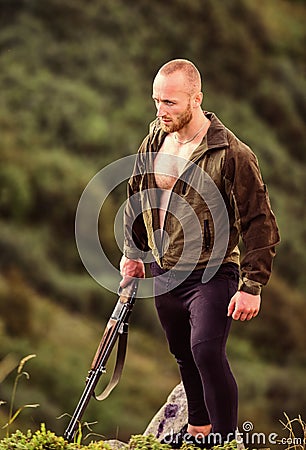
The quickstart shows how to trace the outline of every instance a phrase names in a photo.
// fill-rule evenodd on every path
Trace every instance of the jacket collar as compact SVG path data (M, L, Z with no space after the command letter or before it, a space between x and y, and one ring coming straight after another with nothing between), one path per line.
M208 130L207 135L207 143L208 149L213 149L227 147L229 146L227 131L226 127L222 123L217 117L214 113L205 111L204 113L207 118L212 122Z
M228 147L229 145L227 134L227 129L217 117L214 113L205 111L203 111L204 115L212 122L208 130L206 137L207 144L206 148L207 150ZM158 151L167 133L162 130L159 119L155 119L150 125L150 143L152 147L153 151Z

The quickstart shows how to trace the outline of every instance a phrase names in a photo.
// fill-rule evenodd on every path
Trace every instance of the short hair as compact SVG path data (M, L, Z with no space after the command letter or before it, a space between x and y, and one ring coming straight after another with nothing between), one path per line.
M184 59L175 59L166 63L159 69L158 74L165 75L170 75L175 72L179 71L183 73L187 79L191 91L196 92L201 91L201 76L199 71L196 67L191 61Z

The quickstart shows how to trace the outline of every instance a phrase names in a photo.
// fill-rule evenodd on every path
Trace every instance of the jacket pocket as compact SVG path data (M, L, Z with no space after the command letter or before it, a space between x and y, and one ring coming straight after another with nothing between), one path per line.
M207 252L210 249L211 245L211 234L209 226L209 219L204 219L204 247Z

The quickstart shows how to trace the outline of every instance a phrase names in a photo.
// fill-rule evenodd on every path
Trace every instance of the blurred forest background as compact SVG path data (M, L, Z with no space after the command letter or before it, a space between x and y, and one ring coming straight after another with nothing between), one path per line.
M69 418L57 419L62 413L72 413L83 388L88 367L117 296L100 287L87 273L78 255L74 235L75 212L81 193L94 174L109 163L121 157L135 153L155 114L151 93L152 78L163 63L177 57L189 58L198 66L204 78L204 108L215 112L227 126L252 147L259 159L264 179L268 185L273 209L277 217L282 237L270 285L264 290L261 316L249 323L234 323L228 350L240 390L240 422L252 420L256 431L279 432L284 410L292 418L300 414L306 419L305 370L306 366L305 249L306 88L305 73L306 2L302 0L188 0L90 0L0 0L0 285L0 379L22 357L33 353L38 356L26 364L32 378L21 380L15 407L28 403L40 403L40 408L23 411L15 427L38 429L40 421L61 435ZM100 404L92 401L84 419L98 422L93 431L108 437L129 438L130 434L141 433L178 381L178 372L170 354L150 299L137 302L132 320L127 362L121 383L109 399ZM126 197L123 188L121 194L110 197L103 219L101 241L115 265L119 263L120 253L113 235L113 216ZM0 385L0 399L8 402L15 373L11 373ZM0 407L0 426L6 422L8 404Z

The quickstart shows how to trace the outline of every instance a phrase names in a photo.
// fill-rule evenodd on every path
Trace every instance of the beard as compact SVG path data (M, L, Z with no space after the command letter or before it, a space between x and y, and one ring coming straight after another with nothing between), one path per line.
M172 133L180 130L191 121L192 117L192 111L191 107L190 102L189 102L185 110L182 114L175 118L173 118L171 123L170 124L166 124L161 121L161 126L162 130L168 133Z

